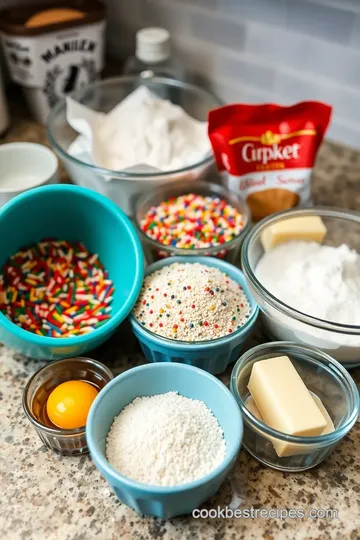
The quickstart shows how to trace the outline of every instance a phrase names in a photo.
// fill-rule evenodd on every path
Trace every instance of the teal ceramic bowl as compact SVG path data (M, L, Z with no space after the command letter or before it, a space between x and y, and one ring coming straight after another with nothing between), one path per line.
M43 337L20 328L0 313L0 341L24 355L38 359L50 360L83 355L109 338L131 310L139 294L143 278L144 261L141 246L134 227L122 211L112 202L105 197L85 188L68 185L53 185L34 189L17 196L0 209L0 270L9 257L23 246L37 242L47 237L83 242L90 251L98 253L116 287L113 298L111 317L106 324L86 335L67 338Z
M229 263L216 258L204 256L194 257L185 256L181 257L176 256L161 260L149 266L146 270L146 275L149 275L165 266L175 263L200 263L207 266L214 267L225 273L243 288L251 307L250 315L246 323L239 329L230 334L218 339L194 342L174 340L160 336L143 327L131 313L130 320L134 334L138 339L147 361L152 362L177 362L195 366L214 374L220 374L231 364L238 360L243 344L253 330L258 314L259 309L251 294L242 271Z
M92 458L95 464L121 501L143 515L149 515L165 519L191 512L216 493L235 463L241 444L243 429L242 417L235 399L225 385L213 376L195 367L175 363L171 364L148 364L128 370L114 379L101 390L91 407L86 426L87 443ZM227 448L224 461L211 473L200 479L184 485L168 487L143 484L125 477L114 469L106 459L106 438L113 421L123 408L139 396L150 396L169 392L176 391L185 397L202 400L214 414L223 430Z

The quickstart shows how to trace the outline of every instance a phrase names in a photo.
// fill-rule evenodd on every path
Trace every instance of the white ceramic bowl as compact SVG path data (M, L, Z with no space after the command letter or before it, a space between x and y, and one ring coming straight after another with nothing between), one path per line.
M30 189L44 185L57 183L58 179L57 173L58 167L58 161L56 155L48 148L40 144L25 142L18 142L1 145L0 148L0 207L4 204L17 195Z

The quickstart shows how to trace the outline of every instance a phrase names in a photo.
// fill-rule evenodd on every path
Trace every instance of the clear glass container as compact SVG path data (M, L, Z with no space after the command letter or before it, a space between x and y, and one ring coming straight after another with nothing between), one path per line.
M147 262L152 263L158 260L172 256L210 256L220 258L236 265L240 262L239 252L243 241L250 227L251 217L249 208L245 202L236 194L219 185L206 182L199 183L187 183L175 186L167 187L161 187L152 193L145 195L138 200L136 204L135 215L135 220L138 232L142 241ZM219 198L224 200L239 211L244 217L244 226L239 235L232 240L223 244L207 248L195 249L187 249L164 245L149 237L142 230L140 224L142 220L151 207L156 206L172 197L177 197L189 193L193 193L214 198Z
M344 367L331 357L318 349L289 342L274 342L257 346L243 354L235 365L231 375L230 388L238 403L242 413L244 424L243 445L250 454L266 466L286 472L294 472L301 471L314 467L323 461L350 430L355 423L359 413L359 394L354 381ZM330 416L333 422L335 431L327 434L314 437L291 436L273 429L257 418L248 410L245 404L250 395L247 387L253 365L257 361L279 356L288 356L310 392L319 397ZM275 451L273 442L294 444L297 454L280 458Z
M50 112L47 124L47 132L50 143L60 158L70 177L75 184L88 188L103 194L113 201L129 216L133 216L134 202L140 195L152 191L162 185L190 181L196 183L214 168L214 159L211 151L197 162L172 171L163 171L141 172L136 169L115 171L95 166L89 159L88 155L74 157L68 153L68 149L77 137L78 133L70 127L67 121L66 112L66 102L63 98ZM221 106L222 102L210 92L197 86L172 79L157 77L143 80L135 76L125 76L105 80L94 83L81 90L75 92L70 96L80 103L99 112L107 113L140 85L144 85L156 95L162 97L165 93L172 103L180 106L191 116L200 121L207 121L208 113L211 109Z
M173 78L179 80L183 80L185 73L178 58L173 53L171 49L171 37L169 32L163 28L154 28L150 27L139 30L136 35L136 49L135 56L130 57L126 63L124 69L124 74L138 76L142 79L157 77ZM166 99L166 94L162 96Z
M265 332L270 340L280 340L293 341L317 347L329 354L348 368L355 367L360 364L360 326L341 324L320 319L298 311L282 302L270 293L256 277L256 267L264 252L261 240L261 236L264 230L276 223L296 217L305 216L320 216L328 230L324 240L324 245L337 247L346 244L360 254L360 213L354 211L322 207L313 208L290 210L276 214L264 219L251 229L242 246L241 258L242 268L252 293L260 308L262 321Z
M46 425L43 420L43 409L46 405L47 398L52 390L61 383L71 380L81 380L91 383L100 391L113 377L111 370L100 362L89 358L77 357L52 362L39 370L28 381L23 393L23 405L25 413L37 432L43 443L52 450L62 455L76 455L88 453L85 431L85 427L67 430Z

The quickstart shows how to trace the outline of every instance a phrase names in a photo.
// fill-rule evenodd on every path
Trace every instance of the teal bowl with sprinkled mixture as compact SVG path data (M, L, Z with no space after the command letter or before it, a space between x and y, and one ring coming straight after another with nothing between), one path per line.
M46 238L53 238L72 242L81 241L90 252L98 254L114 285L112 308L110 317L103 325L84 335L65 337L53 337L41 335L23 329L10 320L0 311L0 342L27 356L44 360L50 360L83 355L101 344L111 336L133 308L141 289L144 270L144 261L140 241L133 226L122 210L114 203L102 195L85 188L69 185L51 185L30 190L14 198L0 209L0 272L8 258L22 248L38 242Z
M247 298L250 306L249 316L245 324L230 334L216 339L201 341L183 341L172 339L156 334L145 327L137 320L132 312L130 317L133 333L137 338L148 362L176 362L191 365L202 369L214 374L219 374L238 359L244 342L249 337L257 318L259 309L251 294L242 271L227 262L211 257L185 257L173 257L159 261L146 268L146 276L174 263L186 263L190 264L199 263L210 267L214 267L225 273L241 287Z

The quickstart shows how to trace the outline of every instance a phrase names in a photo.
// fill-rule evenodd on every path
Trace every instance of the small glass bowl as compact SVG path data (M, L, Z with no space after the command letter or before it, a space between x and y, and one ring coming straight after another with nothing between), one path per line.
M57 385L70 380L82 380L93 384L100 391L113 377L111 370L101 363L89 358L77 357L52 362L35 373L28 381L23 393L23 407L28 418L33 425L43 443L52 450L62 455L72 456L87 453L88 451L85 432L85 426L69 430L47 426L40 420L39 416L49 394Z
M251 219L250 209L244 201L236 194L219 185L207 182L202 182L198 183L189 183L168 187L160 187L152 193L144 195L138 199L135 210L135 222L144 247L147 262L150 264L158 260L173 256L210 256L222 259L228 262L235 264L239 259L239 252L243 241L250 227ZM178 248L165 245L149 237L141 228L140 222L145 216L151 207L157 206L162 202L171 198L187 194L192 193L204 196L222 199L239 211L244 216L244 226L239 235L232 240L223 244L207 248L193 249Z
M341 364L325 353L318 349L290 342L272 342L255 347L245 353L236 363L232 372L230 384L231 390L240 407L244 422L243 445L252 456L266 466L286 472L294 472L306 470L319 464L329 455L339 441L348 433L355 423L359 413L359 393L351 376ZM308 389L314 394L319 397L330 416L335 428L334 432L314 437L292 436L275 430L256 418L247 408L245 404L250 394L247 387L253 364L258 361L279 356L288 356L291 360ZM280 458L275 451L272 441L295 443L297 454Z

